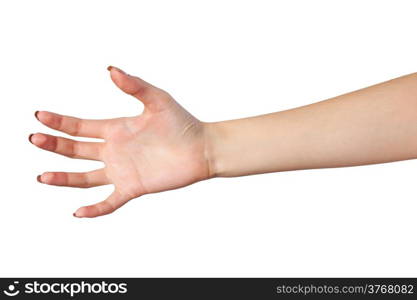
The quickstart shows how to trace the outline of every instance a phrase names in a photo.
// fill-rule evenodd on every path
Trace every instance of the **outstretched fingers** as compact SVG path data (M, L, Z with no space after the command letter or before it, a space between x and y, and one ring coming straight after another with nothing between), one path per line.
M104 134L103 132L110 121L111 120L93 120L81 119L73 117L61 115L55 113L44 111L36 111L35 116L40 122L48 127L68 134L74 136L88 137L95 138L103 138Z
M80 218L91 218L101 216L112 213L114 211L119 208L126 203L132 198L128 196L121 194L119 191L115 190L107 199L101 202L97 203L93 205L85 206L78 209L73 215Z
M94 160L100 160L101 149L104 143L96 142L85 142L75 141L70 139L39 133L29 135L29 141L36 146L42 149L66 156L72 158L76 158Z
M86 172L75 173L67 172L45 172L41 175L38 176L37 180L41 183L51 185L62 186L86 188L94 187L109 184L111 183L106 176L104 169L99 169L94 171Z

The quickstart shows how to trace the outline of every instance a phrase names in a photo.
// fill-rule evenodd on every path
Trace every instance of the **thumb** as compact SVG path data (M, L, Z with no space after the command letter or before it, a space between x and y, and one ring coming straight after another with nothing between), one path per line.
M126 73L120 69L109 65L108 69L112 80L123 92L133 96L142 102L147 109L151 110L157 110L169 97L168 93L158 88L143 80L138 77L132 76Z

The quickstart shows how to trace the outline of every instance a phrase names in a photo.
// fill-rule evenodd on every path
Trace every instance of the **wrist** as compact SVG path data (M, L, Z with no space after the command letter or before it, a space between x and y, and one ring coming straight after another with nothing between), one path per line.
M204 154L206 159L208 171L208 177L212 178L224 176L221 165L221 149L220 126L220 122L215 122L209 123L203 122L204 132L205 145Z

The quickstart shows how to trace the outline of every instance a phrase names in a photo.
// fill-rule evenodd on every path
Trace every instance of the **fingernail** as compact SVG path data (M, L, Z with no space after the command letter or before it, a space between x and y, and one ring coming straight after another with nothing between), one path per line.
M37 111L35 113L34 112L35 118L39 120L37 114L38 116L39 111Z
M32 143L31 138L33 135L34 134L30 134L28 138L30 140L28 141Z
M40 183L42 183L41 179L41 175L38 175L37 177L37 181Z
M124 71L119 68L112 66L108 66L107 70L110 71L114 69L116 71L122 74L126 74Z

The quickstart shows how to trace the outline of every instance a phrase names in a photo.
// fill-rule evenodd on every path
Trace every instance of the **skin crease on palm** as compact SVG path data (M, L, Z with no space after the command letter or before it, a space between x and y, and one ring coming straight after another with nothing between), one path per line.
M79 208L73 215L77 217L95 217L111 213L130 200L143 195L182 187L211 177L206 151L204 127L202 123L186 111L166 92L136 77L129 75L116 67L109 67L111 79L122 91L135 97L144 104L144 111L139 116L102 120L84 120L44 111L36 112L37 119L46 126L74 136L101 138L104 142L80 142L69 139L38 133L30 135L30 141L37 147L73 158L97 160L104 162L104 168L86 173L46 172L37 178L42 183L53 185L79 187L91 187L109 184L114 184L114 191L107 199L96 204Z
M113 184L115 188L109 198L97 204L79 208L73 216L80 217L95 217L110 213L132 199L143 195L182 187L198 181L214 177L229 177L294 170L342 167L381 163L417 158L417 72L336 97L293 109L247 118L210 123L201 122L188 113L167 93L136 77L131 76L112 66L109 72L113 81L122 91L139 99L145 106L143 113L136 117L122 118L107 120L83 120L42 111L36 113L37 119L46 126L74 136L101 138L104 142L81 142L39 133L30 136L29 140L40 148L70 157L104 161L105 168L85 173L45 172L37 179L44 184L78 187L90 187L108 184Z

